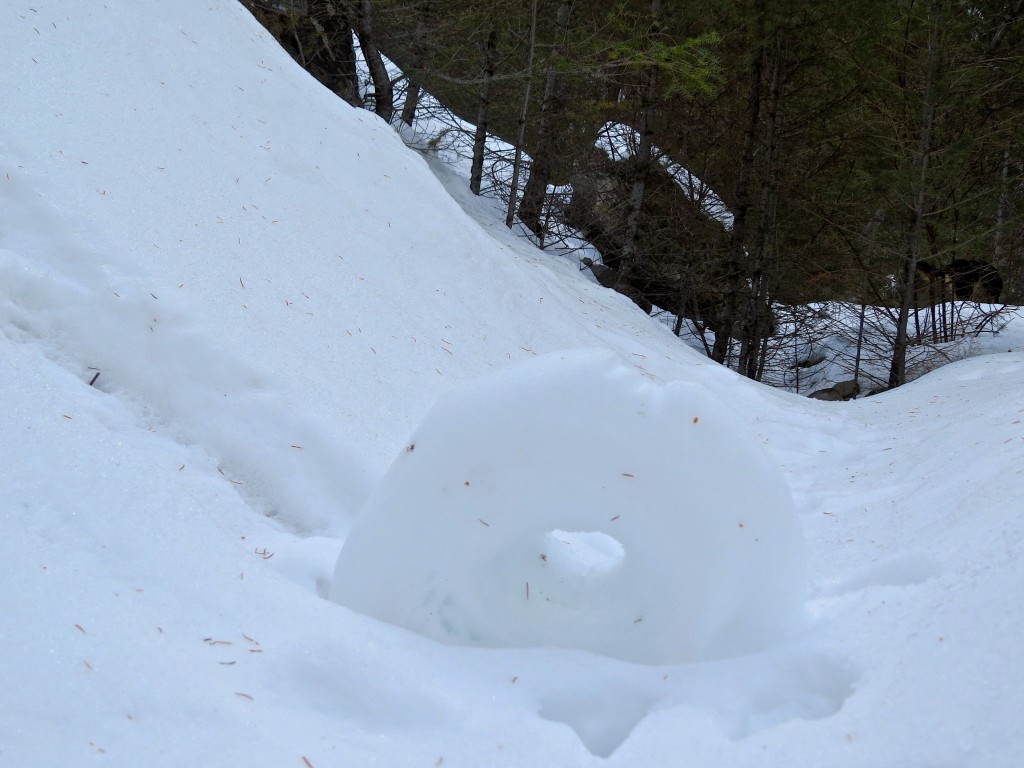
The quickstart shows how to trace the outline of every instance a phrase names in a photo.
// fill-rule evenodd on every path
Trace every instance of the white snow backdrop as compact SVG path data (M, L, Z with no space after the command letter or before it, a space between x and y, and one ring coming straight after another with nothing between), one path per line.
M487 201L447 193L462 183L434 170L375 117L345 106L300 70L234 0L196 2L8 0L0 8L5 38L0 61L0 631L0 766L425 766L1017 766L1024 748L1024 535L1024 340L1014 326L990 342L988 354L948 366L890 394L844 404L811 401L750 383L699 356L623 298L587 279L572 259L539 253L507 231ZM427 627L408 617L431 598L449 612ZM673 656L674 650L702 631L713 640ZM705 446L683 428L708 429Z

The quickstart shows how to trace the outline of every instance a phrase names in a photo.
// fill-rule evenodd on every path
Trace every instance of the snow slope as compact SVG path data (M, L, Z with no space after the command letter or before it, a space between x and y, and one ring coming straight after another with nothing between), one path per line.
M0 524L0 765L381 765L1012 766L1024 747L1017 720L1024 709L1022 507L1024 495L1024 354L1005 351L954 364L896 392L853 403L813 403L752 384L697 356L621 297L586 279L572 262L533 251L487 219L486 202L465 214L424 162L373 116L344 106L298 69L237 3L112 0L98 4L13 0L0 7L6 37L0 74L5 103L0 115ZM809 576L802 619L787 621L789 633L755 653L690 663L630 663L575 647L470 647L439 642L326 601L339 551L361 507L436 403L483 375L542 354L596 347L652 383L695 388L735 426L729 433L786 479L803 529ZM400 553L380 546L369 557L400 571ZM743 466L725 466L712 481L743 483ZM574 501L561 482L550 482L552 499Z

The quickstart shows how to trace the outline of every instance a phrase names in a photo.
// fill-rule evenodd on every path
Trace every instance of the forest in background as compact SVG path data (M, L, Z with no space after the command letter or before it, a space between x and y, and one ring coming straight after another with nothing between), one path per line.
M579 234L602 254L591 267L600 282L629 296L648 312L658 307L699 332L709 357L762 380L776 338L802 308L832 301L861 307L861 326L871 309L887 327L887 388L906 383L912 348L995 327L992 312L1024 298L1024 0L868 0L854 4L761 0L667 4L660 0L470 0L455 4L426 0L241 0L298 62L341 98L394 124L412 124L431 96L469 127L472 159L471 188L506 200L509 224L521 223L541 247L556 244L566 230ZM962 311L965 302L997 309ZM810 351L793 364L815 364Z

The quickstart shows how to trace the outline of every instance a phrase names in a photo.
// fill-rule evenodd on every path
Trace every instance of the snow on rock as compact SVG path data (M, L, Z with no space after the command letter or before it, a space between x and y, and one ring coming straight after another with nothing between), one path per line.
M778 474L715 399L688 382L654 383L607 352L578 351L545 356L486 377L438 403L397 459L357 521L338 559L331 598L346 606L447 643L500 647L564 646L645 664L664 664L725 657L764 648L798 626L804 590L803 543L789 493Z

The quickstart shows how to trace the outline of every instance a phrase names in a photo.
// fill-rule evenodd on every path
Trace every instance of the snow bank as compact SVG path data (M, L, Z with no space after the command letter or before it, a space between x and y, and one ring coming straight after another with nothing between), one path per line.
M560 646L584 649L633 662L659 664L718 658L763 648L791 630L798 620L804 585L802 539L787 488L718 402L688 383L655 384L603 351L545 356L487 377L439 403L395 462L348 537L335 570L332 599L354 609L448 643L488 646Z

